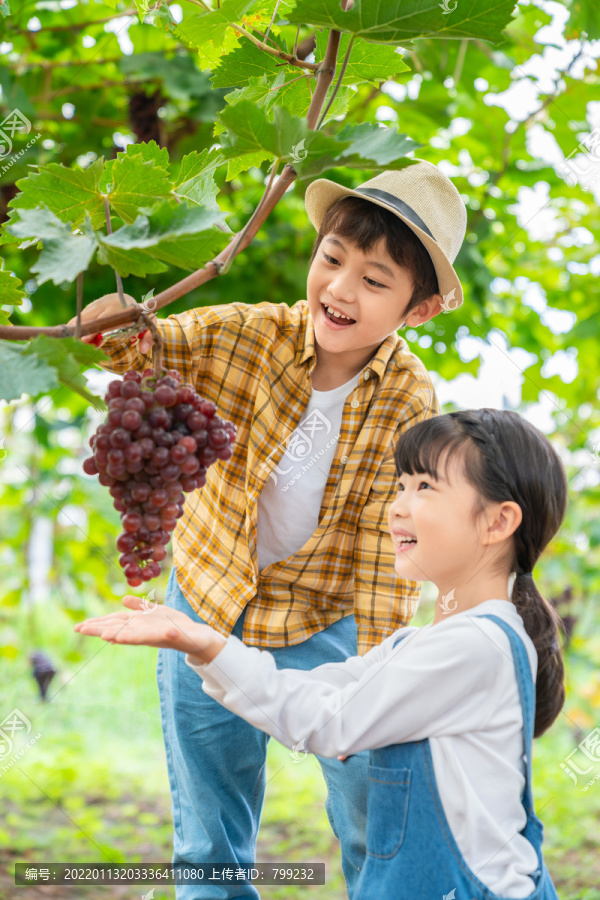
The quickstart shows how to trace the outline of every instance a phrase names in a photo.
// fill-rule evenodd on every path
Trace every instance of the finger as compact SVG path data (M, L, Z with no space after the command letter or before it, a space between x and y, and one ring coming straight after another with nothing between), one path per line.
M145 354L151 350L153 343L152 334L149 331L145 333L144 337L140 338L140 351Z
M143 605L144 598L134 595L125 595L122 600L122 604L128 608L132 610L144 610L144 603Z
M99 626L100 627L110 624L122 625L127 624L131 616L124 612L118 611L104 616L91 618L79 623L75 626L75 630L84 633L90 633L83 630L89 627Z

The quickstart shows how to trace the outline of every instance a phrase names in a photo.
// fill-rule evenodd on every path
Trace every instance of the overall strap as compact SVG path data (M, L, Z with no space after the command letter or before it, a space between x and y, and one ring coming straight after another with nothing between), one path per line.
M498 616L486 613L483 617L493 620L507 635L510 641L516 672L523 717L526 770L526 781L523 800L527 811L533 813L533 802L531 786L532 779L531 766L532 744L534 731L535 713L535 684L532 677L530 662L525 646L521 638L511 626Z

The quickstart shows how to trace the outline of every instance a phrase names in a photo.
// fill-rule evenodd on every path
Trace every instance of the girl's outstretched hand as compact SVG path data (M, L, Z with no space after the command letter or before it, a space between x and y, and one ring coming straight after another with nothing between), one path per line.
M119 610L103 616L91 618L74 626L74 630L89 636L96 636L110 643L141 645L178 650L189 654L195 664L205 664L213 659L223 647L226 641L210 626L195 622L184 613L163 605L144 605L143 598L127 594L122 601L129 611Z

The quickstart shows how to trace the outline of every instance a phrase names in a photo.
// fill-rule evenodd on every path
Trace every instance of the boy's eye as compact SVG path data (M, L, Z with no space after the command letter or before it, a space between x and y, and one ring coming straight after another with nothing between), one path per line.
M328 255L327 253L323 252L323 256L325 260L329 263L334 264L338 264L338 260ZM386 286L371 279L366 276L366 281L372 286L384 288Z
M421 481L419 485L419 489L421 489L421 487L431 488L431 486L428 482L424 481Z

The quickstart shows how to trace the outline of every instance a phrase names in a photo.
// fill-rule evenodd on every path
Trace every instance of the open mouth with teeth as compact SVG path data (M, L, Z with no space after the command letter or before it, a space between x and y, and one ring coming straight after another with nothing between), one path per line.
M324 304L321 304L325 316L329 321L333 322L337 325L344 326L348 326L355 323L356 320L342 315L334 311L333 308Z

